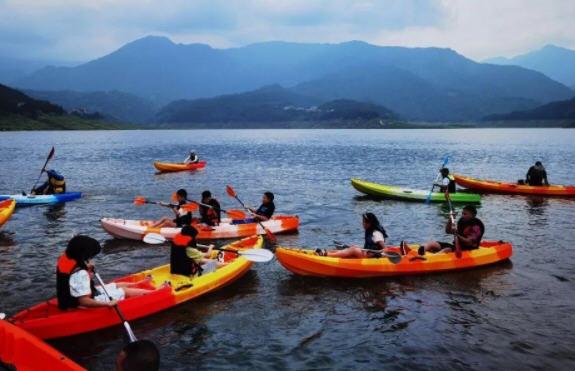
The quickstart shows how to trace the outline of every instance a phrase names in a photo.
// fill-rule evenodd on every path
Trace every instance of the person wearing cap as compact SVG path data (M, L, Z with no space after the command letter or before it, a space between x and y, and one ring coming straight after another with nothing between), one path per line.
M199 158L195 150L191 150L188 156L184 161L185 164L199 163Z
M549 182L548 182L546 170L540 161L537 161L534 166L530 167L526 175L526 183L531 186L549 186Z

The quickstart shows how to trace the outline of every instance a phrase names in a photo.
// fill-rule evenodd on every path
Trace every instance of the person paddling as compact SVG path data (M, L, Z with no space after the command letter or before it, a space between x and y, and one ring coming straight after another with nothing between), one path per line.
M537 161L534 166L530 167L526 175L526 183L531 186L549 186L549 183L547 177L546 169L540 161Z
M38 187L36 187L32 190L32 194L37 195L46 195L57 194L66 192L66 184L64 176L63 176L55 170L51 169L46 171L47 177L48 177L47 181Z
M215 271L216 269L225 265L225 263L212 259L211 258L214 245L210 245L207 252L203 252L197 249L197 245L196 238L199 232L192 226L184 226L180 232L173 237L170 252L170 273L188 276L199 275L209 273Z
M209 190L202 192L201 204L210 205L211 208L206 206L200 205L199 210L201 217L201 222L208 225L213 226L219 225L221 221L221 207L219 202L214 198Z
M272 218L275 211L274 197L273 193L268 191L263 194L262 199L262 203L257 210L250 208L249 209L253 214L253 218L260 221L266 221Z
M388 236L384 228L381 224L378 219L373 213L368 212L362 215L362 224L365 231L363 250L360 246L351 246L345 249L337 251L330 251L323 249L317 249L315 255L344 258L365 258L378 257L377 251L382 251L385 247L385 240Z
M484 223L480 219L476 217L477 213L477 209L472 205L468 205L463 208L462 216L458 221L456 226L452 225L451 218L449 220L445 228L445 232L449 234L453 234L459 241L462 250L473 250L479 248L481 240L485 231ZM423 255L427 252L440 252L447 253L455 251L455 239L452 243L436 241L431 241L422 246L419 247L418 251L419 255Z
M101 287L95 285L93 280L94 270L93 258L102 251L99 242L89 236L77 235L70 240L65 251L58 260L57 267L57 295L59 308L63 310L80 307L112 307L119 301L129 297L144 295L156 289L143 289L138 287L150 280L146 280L130 283L111 283L104 286L112 298L111 302Z
M182 205L186 204L188 196L186 189L179 189L176 193L177 201L177 205L161 202L159 205L170 208L173 212L176 218L166 217L159 220L152 224L152 227L182 227L186 225L191 225L192 221L192 213L182 208Z
M184 161L185 164L190 164L197 163L201 160L199 160L199 156L196 154L195 150L191 150L188 156Z
M456 193L456 183L448 168L443 167L440 171L442 178L440 183L434 183L434 187L435 186L439 187L439 192L443 193L447 190L451 193Z

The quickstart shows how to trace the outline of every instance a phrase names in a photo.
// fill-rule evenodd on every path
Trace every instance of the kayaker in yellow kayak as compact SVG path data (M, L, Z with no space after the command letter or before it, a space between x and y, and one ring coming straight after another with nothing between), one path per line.
M441 181L437 183L434 183L434 188L435 186L439 187L439 192L444 193L448 190L450 194L451 193L456 193L456 183L448 168L443 167L442 169L441 167L440 173L442 177Z
M540 161L537 161L534 166L530 167L526 175L526 183L531 186L549 186L549 182L548 182L546 170Z
M92 260L101 250L100 244L93 238L81 235L77 235L70 240L65 251L58 260L57 267L57 295L59 308L63 310L79 307L100 307L105 306L112 307L119 301L129 297L144 295L155 289L146 289L138 288L147 280L131 283L112 283L105 285L106 290L113 300L110 300L101 287L95 285L93 280L94 270L94 264Z
M195 150L191 150L188 156L184 161L184 164L190 164L197 163L201 160L199 160L199 156L196 154Z
M177 201L176 205L163 202L159 205L170 208L173 212L176 218L166 217L159 220L152 224L152 227L182 227L186 225L190 225L192 222L192 213L188 211L181 207L183 205L187 203L187 191L184 189L179 189L176 193Z
M128 343L117 356L116 361L116 371L131 371L135 370L140 371L158 371L160 368L160 354L154 343L148 340L136 340L138 341Z
M372 213L369 212L362 215L362 224L365 231L365 237L364 247L362 248L358 246L351 246L342 250L336 251L331 251L324 249L316 249L316 255L323 256L345 258L369 258L378 256L377 251L383 250L385 247L385 239L388 237L386 232L376 216ZM372 250L374 252L368 251L365 250Z
M483 222L476 217L477 213L477 209L472 205L468 205L463 208L461 217L458 221L456 226L452 225L451 218L448 221L445 228L445 233L453 234L454 238L458 238L462 251L469 250L473 250L479 248L485 229ZM430 241L423 246L420 246L418 250L419 255L423 255L427 252L438 252L449 253L455 251L455 241L451 242Z
M200 205L199 210L201 218L201 222L208 225L213 226L219 225L221 221L221 207L219 202L214 198L209 190L202 192L201 204L210 205L211 207L204 206Z
M191 276L204 273L203 274L215 271L216 269L225 265L225 263L211 258L214 245L210 245L207 252L203 252L197 249L197 243L196 238L199 232L192 226L184 226L180 232L173 237L170 252L170 273L187 276Z
M33 189L32 194L37 195L46 195L57 194L66 192L66 185L65 178L55 170L47 170L46 173L48 177L47 181L43 184Z

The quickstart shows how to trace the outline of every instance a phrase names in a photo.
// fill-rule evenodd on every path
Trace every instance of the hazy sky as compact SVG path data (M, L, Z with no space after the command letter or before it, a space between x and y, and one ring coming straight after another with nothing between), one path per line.
M0 0L0 55L25 58L79 61L95 58L110 52L130 41L148 35L164 35L179 43L200 42L223 48L270 40L280 40L304 42L339 42L351 40L361 40L380 45L425 46L449 47L471 58L478 60L494 56L512 56L552 43L575 49L575 0L382 0L378 1L312 0L170 0L159 1L139 0Z

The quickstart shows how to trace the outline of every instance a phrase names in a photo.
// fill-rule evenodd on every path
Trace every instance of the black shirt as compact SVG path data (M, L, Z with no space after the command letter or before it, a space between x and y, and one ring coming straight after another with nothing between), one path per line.
M200 204L199 210L201 217L201 223L212 224L215 222L220 223L221 219L221 208L219 202L215 199L212 198L207 204L213 207L213 209L211 209L206 206L201 206ZM215 219L213 215L217 216Z
M256 210L255 214L267 217L268 219L272 217L274 213L275 209L275 203L271 202L267 204L261 204L259 208Z

